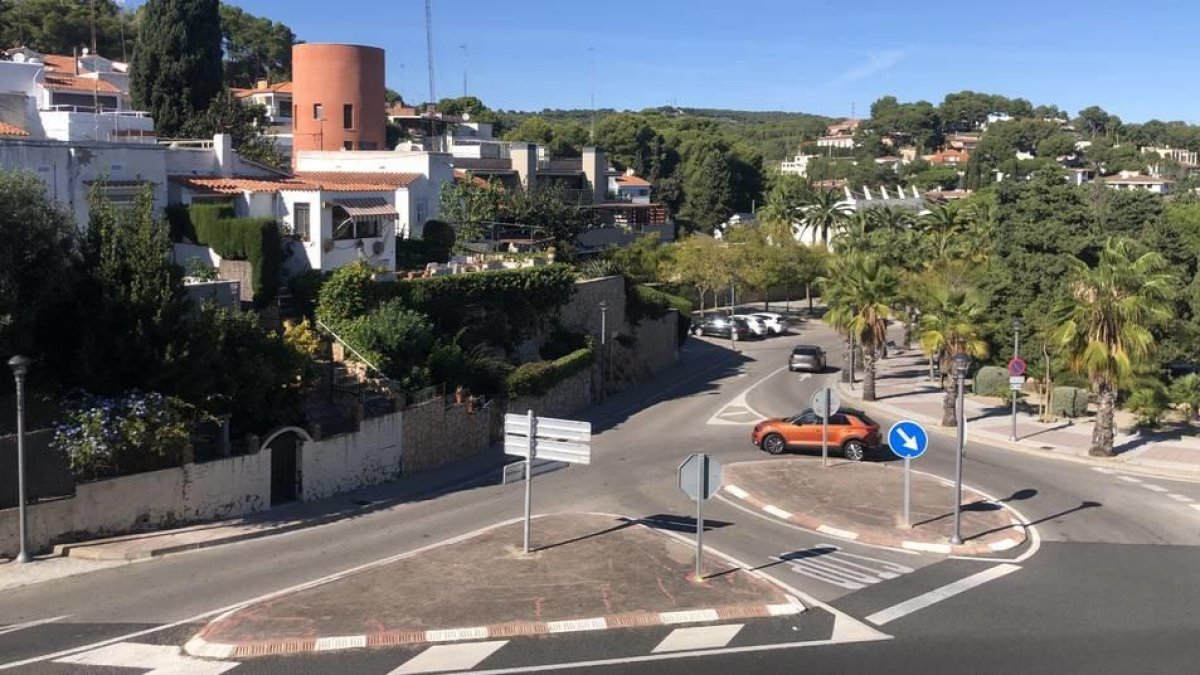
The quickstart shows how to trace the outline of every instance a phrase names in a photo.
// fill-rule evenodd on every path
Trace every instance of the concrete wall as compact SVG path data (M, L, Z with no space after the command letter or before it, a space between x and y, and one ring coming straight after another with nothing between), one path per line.
M618 276L577 282L576 291L569 302L562 307L560 318L565 327L581 331L598 338L601 332L601 312L598 305L602 300L607 302L607 329L611 337L614 332L626 332L624 279Z
M324 498L363 487L396 480L402 473L402 445L405 413L399 412L363 420L359 432L334 436L317 441L303 443L300 450L300 461L302 481L300 500L310 501Z
M234 517L265 509L270 503L271 449L265 449L256 454L77 485L75 497L32 505L28 508L30 545L34 551L46 551L56 544L112 535L163 528L190 522ZM13 555L19 548L16 508L0 511L0 554Z
M403 441L403 474L409 475L437 467L450 462L468 458L486 451L490 445L493 418L500 413L495 406L470 412L465 404L446 404L440 397L430 401L404 410Z
M238 282L240 290L240 300L246 302L252 302L254 297L253 278L253 264L249 261L239 261L223 259L219 262L218 275L221 280Z

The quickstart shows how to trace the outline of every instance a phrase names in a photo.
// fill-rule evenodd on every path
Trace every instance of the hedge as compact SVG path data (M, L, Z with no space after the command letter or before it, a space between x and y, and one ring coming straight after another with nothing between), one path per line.
M1088 392L1083 389L1072 387L1054 387L1051 404L1051 415L1072 418L1081 417L1086 414L1088 402Z
M523 364L515 369L507 378L507 389L510 397L542 395L558 384L570 377L589 368L594 358L594 349L590 345L553 361L540 361Z
M1009 389L1009 374L1005 368L994 366L983 366L975 375L973 385L973 391L976 395L997 396L1005 396L1004 392Z
M282 240L276 220L268 218L234 218L233 206L226 204L192 204L186 211L175 209L168 213L173 233L193 240L198 244L208 246L223 258L251 261L253 269L252 281L256 304L263 306L273 301L278 291L282 248Z

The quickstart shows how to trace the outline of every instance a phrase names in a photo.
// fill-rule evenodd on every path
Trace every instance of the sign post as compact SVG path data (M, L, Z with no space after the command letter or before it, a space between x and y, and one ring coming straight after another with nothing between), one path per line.
M587 422L549 418L537 418L530 409L526 415L510 414L505 415L505 431L504 450L506 454L525 458L525 490L523 537L523 549L526 554L530 552L531 511L533 463L534 459L544 459L576 464L590 464L591 423Z
M828 467L828 418L840 409L840 400L831 387L825 387L815 393L811 400L812 408L816 414L822 418L822 453L823 467Z
M1011 428L1010 441L1017 441L1017 395L1025 381L1024 374L1026 370L1026 362L1018 356L1019 344L1019 331L1015 332L1014 355L1008 364L1008 370L1010 375L1011 403Z
M920 424L907 420L903 420L893 424L888 433L888 445L892 452L899 457L903 458L905 463L904 476L903 520L905 528L911 528L911 459L920 457L928 447L928 436L926 431Z
M681 490L697 503L696 516L696 535L697 545L695 567L695 581L701 581L703 577L702 569L704 520L703 515L703 503L720 489L722 478L722 465L716 460L703 453L689 455L680 465L678 471L678 483Z

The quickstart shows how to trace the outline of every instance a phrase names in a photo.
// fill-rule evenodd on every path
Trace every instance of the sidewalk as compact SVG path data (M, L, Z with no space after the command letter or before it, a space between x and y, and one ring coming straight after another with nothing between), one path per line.
M787 458L732 463L725 467L722 498L751 507L768 515L817 532L862 543L936 553L967 555L984 555L1013 548L1025 541L1025 530L1020 520L1001 504L964 487L962 496L961 525L962 544L952 546L954 484L916 470L911 475L911 527L905 527L902 512L904 472L902 463L851 462L838 458L823 468L820 458L792 457Z
M1200 479L1200 437L1160 435L1145 432L1117 433L1114 442L1115 458L1090 457L1088 453L1093 427L1091 418L1044 423L1038 421L1036 414L1019 410L1017 416L1017 441L1011 441L1011 407L994 398L974 396L968 393L964 401L968 439L1017 450L1042 454L1102 466L1122 465L1126 468L1158 475ZM878 362L876 386L877 402L861 402L861 372L853 390L840 381L836 386L842 397L868 409L875 409L924 424L931 432L954 434L954 429L941 426L943 392L936 381L928 378L928 359L919 349L896 351Z
M236 658L378 646L449 642L647 626L714 622L801 613L805 607L758 573L733 567L710 555L703 560L704 581L694 582L694 547L634 520L596 514L563 514L534 518L531 529L531 554L522 553L522 522L509 522L439 544L218 617L185 645L192 655L216 658Z
M34 584L172 553L237 542L320 525L394 506L401 503L431 498L444 493L487 482L499 482L506 459L497 446L486 453L393 482L370 487L318 501L299 502L233 519L175 529L141 533L56 546L53 556L39 557L35 563L26 565L0 564L0 590Z

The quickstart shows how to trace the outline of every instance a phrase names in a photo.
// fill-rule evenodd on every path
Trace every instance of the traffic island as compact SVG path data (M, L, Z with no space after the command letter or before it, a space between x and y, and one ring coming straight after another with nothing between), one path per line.
M1025 541L1025 527L1011 509L963 486L961 525L962 544L952 546L954 483L914 470L911 477L911 527L905 527L902 510L904 473L902 464L836 461L823 469L821 459L797 457L727 464L721 498L750 507L770 517L831 536L869 544L936 553L967 555L989 554L1016 547Z
M192 655L215 658L235 658L353 648L506 638L656 625L705 623L801 613L805 607L756 572L739 569L712 555L703 559L704 582L694 582L695 549L682 541L630 519L597 515L563 514L533 519L533 551L522 553L522 522L508 523L402 557L218 617L184 647Z

